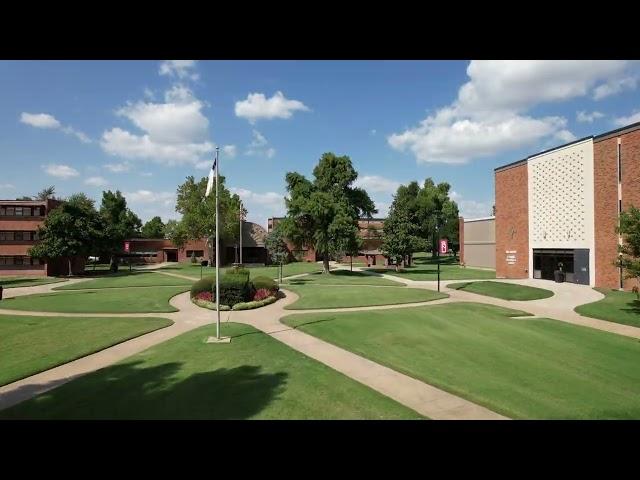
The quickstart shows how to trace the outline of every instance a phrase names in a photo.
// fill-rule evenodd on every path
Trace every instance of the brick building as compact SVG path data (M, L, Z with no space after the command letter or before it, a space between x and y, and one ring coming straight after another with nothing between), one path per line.
M154 239L134 238L126 240L129 245L129 253L123 252L119 255L123 262L142 263L183 262L189 261L194 253L198 261L205 260L209 261L209 251L206 244L206 239L188 241L183 248L179 248L167 239ZM267 254L264 242L267 233L261 226L252 222L243 222L243 231L242 258L244 264L267 264ZM238 244L226 245L221 241L221 251L225 253L221 258L222 264L234 263L239 260Z
M14 275L67 275L69 268L67 259L59 259L47 261L29 256L27 252L38 240L37 233L38 227L42 224L49 213L61 204L60 200L49 200L39 201L9 200L0 200L0 274L5 276ZM84 258L74 257L72 261L72 270L74 274L84 271Z
M384 219L380 218L362 218L358 220L359 234L363 241L363 248L359 251L359 255L353 259L358 260L371 265L386 265L387 260L380 250L380 246L382 243L382 238ZM312 246L304 245L299 249L291 242L287 240L287 246L291 253L292 257L300 261L314 262L322 260L322 256L315 251ZM271 232L283 217L273 217L268 219L268 232Z
M459 218L459 261L470 267L478 267L495 269L496 265L495 258L496 249L495 232L495 216L470 219Z
M630 289L635 284L633 280L623 278L623 272L615 264L618 255L617 248L622 240L615 231L620 211L632 205L640 208L640 122L619 129L575 141L528 157L524 159L495 169L496 241L496 273L499 278L532 278L553 279L554 272L561 262L566 273L566 281L599 287Z

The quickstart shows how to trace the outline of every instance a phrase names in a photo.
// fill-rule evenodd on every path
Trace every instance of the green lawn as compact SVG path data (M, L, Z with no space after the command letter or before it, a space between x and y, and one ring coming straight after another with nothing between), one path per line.
M398 272L395 271L395 267L383 268L371 268L369 270L379 273L384 273L412 280L421 281L437 281L437 265L429 263L425 260L424 265L417 262L413 266L402 269ZM443 263L440 267L440 280L447 280L486 279L494 279L496 271L462 267L454 263Z
M575 308L576 312L582 315L590 317L614 322L633 326L640 327L640 302L635 294L631 292L603 289L596 289L607 296L603 299L596 302L579 306Z
M79 378L32 399L0 412L0 419L378 419L418 419L420 415L371 389L296 351L247 325L223 323L222 333L233 337L230 344L215 345L203 343L207 336L215 335L215 326L205 326L167 341L111 366Z
M295 262L283 266L283 277L305 273L317 272L322 270L321 264L306 262ZM184 262L170 265L162 268L161 270L166 270L200 279L200 265L194 266L190 263ZM279 275L279 267L275 266L270 266L266 267L248 267L251 272L251 277L262 276L267 276L276 279ZM203 270L203 276L211 275L215 275L215 268L205 267ZM228 267L220 269L225 272Z
M405 286L402 283L376 276L356 271L352 272L347 270L334 270L328 274L320 273L314 273L301 277L289 279L285 279L283 283L294 285L305 285L309 284L318 285L369 285L392 286Z
M148 287L94 290L83 290L29 295L5 299L0 304L0 309L7 309L31 311L41 311L67 313L133 313L156 312L172 312L177 311L169 303L169 299L178 294L189 290L189 285L178 287Z
M149 272L120 272L118 273L109 275L69 285L64 285L60 287L55 287L54 290L73 290L92 289L111 288L134 287L161 286L171 286L192 285L193 281L177 277Z
M0 380L0 385L4 385L96 352L116 344L172 324L172 320L157 318L91 318L19 316L0 315Z
M448 288L456 289L487 296L509 300L515 300L522 301L542 299L550 297L554 295L552 291L545 289L509 283L488 281L480 282L468 282L449 284Z
M0 277L0 286L6 289L11 288L26 287L49 284L54 283L65 282L67 279L42 276L11 276L9 277Z
M297 301L284 308L297 310L325 308L333 308L398 304L429 301L448 297L448 295L431 290L399 287L349 286L351 285L340 286L312 285L286 285L282 287L297 293L300 297Z
M462 302L443 305L392 310L296 315L285 317L283 321L306 332L401 372L456 394L513 418L546 419L640 419L640 344L637 340L549 319L513 319L508 317L524 313L489 305Z

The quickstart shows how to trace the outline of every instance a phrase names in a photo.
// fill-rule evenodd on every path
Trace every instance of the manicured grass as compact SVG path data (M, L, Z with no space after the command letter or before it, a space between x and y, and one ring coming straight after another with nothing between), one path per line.
M133 313L156 312L173 312L177 310L169 304L169 299L178 294L189 290L189 285L180 287L148 287L95 290L66 291L53 293L29 295L5 299L0 304L0 309L8 309L30 311L39 311L69 313Z
M446 285L450 288L502 299L524 301L541 299L550 297L554 295L552 291L535 287L501 282L483 281L481 282L469 282L457 283Z
M402 269L398 272L395 271L395 267L383 268L371 268L369 270L379 273L384 273L412 280L423 281L437 281L437 265L429 263L419 264L416 262L413 266ZM451 263L443 263L440 267L440 280L488 279L494 279L496 271L462 267L457 264Z
M295 262L283 266L283 277L300 274L321 271L322 267L320 264L307 262ZM200 277L200 265L194 266L189 263L184 262L170 265L162 268L161 270L165 270L172 271L199 279ZM251 277L262 276L267 276L271 278L278 278L279 274L279 267L274 265L266 267L245 267L250 269L251 273ZM215 275L215 269L210 267L204 267L202 276ZM229 267L220 270L226 271Z
M0 385L4 385L63 364L149 332L171 325L172 320L157 318L93 318L18 316L0 315L0 381Z
M222 333L233 337L230 344L215 345L203 343L207 337L215 334L215 326L205 326L160 344L116 364L79 378L30 400L0 412L0 419L418 419L420 415L371 389L296 351L247 325L223 323Z
M513 418L548 419L640 419L640 343L635 339L548 319L515 319L509 318L523 313L488 305L462 302L426 307L361 312L309 314L285 317L283 321L306 332L401 372L439 387Z
M334 270L328 274L320 273L314 273L301 277L289 279L285 279L283 283L294 285L304 285L308 284L321 285L370 285L393 286L405 286L402 283L376 276L356 271L352 272L347 270Z
M110 288L133 287L160 286L169 286L192 285L193 281L173 276L149 272L120 272L115 274L100 277L95 279L54 288L54 290L70 290L93 289Z
M633 326L640 327L640 302L635 294L631 292L620 291L604 289L596 289L607 296L599 301L579 306L575 308L576 312L582 315L590 317L614 322Z
M0 277L0 286L6 289L11 288L26 287L49 284L54 283L65 282L67 279L42 276L13 276L11 277Z
M301 298L284 309L303 309L334 308L364 306L402 304L407 303L430 301L448 297L448 295L431 290L399 287L349 286L351 285L340 286L312 285L287 285L282 287L298 294Z

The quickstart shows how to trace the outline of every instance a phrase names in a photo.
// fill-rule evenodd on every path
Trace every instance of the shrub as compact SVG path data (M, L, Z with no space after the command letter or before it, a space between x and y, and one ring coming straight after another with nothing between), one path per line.
M253 296L253 300L255 301L259 301L263 300L268 297L271 296L271 291L265 288L259 288L259 290L258 288Z
M205 308L211 310L216 310L216 305L215 303L204 300L200 300L200 299L195 298L191 300L195 304L203 308ZM232 309L229 306L222 304L220 306L220 311L228 311Z
M233 311L248 310L261 307L273 303L278 299L274 296L270 296L262 300L257 301L238 303L234 305L232 309Z
M264 276L259 276L251 280L253 286L256 290L265 289L272 293L276 293L279 289L278 284L272 279L268 277Z
M237 266L233 266L227 270L227 274L231 274L244 275L249 279L250 275L250 273L249 269L242 267Z
M192 286L190 295L192 299L197 295L202 292L213 292L215 284L215 276L208 276L196 281Z
M220 303L227 305L232 306L238 303L245 302L251 298L251 288L248 279L248 270L247 275L234 273L227 273L221 277L220 284Z

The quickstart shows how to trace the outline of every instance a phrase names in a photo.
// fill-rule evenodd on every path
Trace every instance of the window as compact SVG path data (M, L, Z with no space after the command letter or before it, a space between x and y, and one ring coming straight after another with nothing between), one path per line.
M14 235L15 240L18 241L22 241L26 238L23 237L25 236L24 234L29 232L15 232Z
M0 241L13 241L14 239L14 232L10 231L6 231L4 232L0 232Z
M203 257L204 255L204 251L202 250L187 250L186 252L186 256L189 257L191 257L195 251L195 256L198 257Z
M15 214L15 208L13 207L6 207L6 215L9 216L14 216Z
M0 265L11 265L12 263L12 257L0 257Z
M23 216L32 216L32 211L31 207L23 207Z
M14 265L23 265L23 257L16 256L15 258L14 256Z
M23 216L23 207L15 207L15 216Z
M6 214L6 207L2 206L1 208L0 206L0 216L5 216Z

